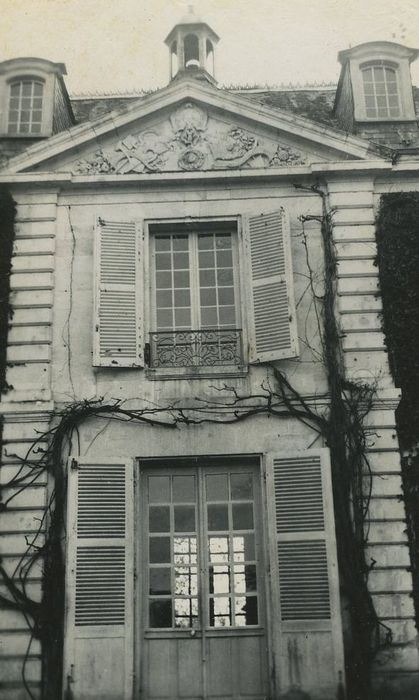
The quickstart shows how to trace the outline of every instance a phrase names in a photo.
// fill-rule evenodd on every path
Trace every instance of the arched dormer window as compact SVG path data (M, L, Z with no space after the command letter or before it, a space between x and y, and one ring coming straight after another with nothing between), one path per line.
M380 61L381 62L370 62L361 66L363 82L365 103L366 118L397 118L401 115L400 92L398 82L398 65L392 63Z
M44 89L44 82L38 78L26 77L14 80L9 85L9 96L8 125L7 130L9 134L32 134L37 135L41 133L42 129L42 116Z

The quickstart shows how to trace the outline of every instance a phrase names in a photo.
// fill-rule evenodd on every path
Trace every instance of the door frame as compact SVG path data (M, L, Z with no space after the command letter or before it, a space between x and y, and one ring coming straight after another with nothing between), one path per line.
M141 673L142 653L141 649L142 633L145 628L144 582L145 577L141 575L141 565L144 560L144 554L142 550L144 539L138 528L144 515L143 510L143 498L140 492L140 470L147 464L148 468L155 462L156 468L167 460L180 465L183 460L191 466L195 460L197 468L206 459L223 459L232 462L241 458L252 458L256 461L254 466L259 474L260 502L260 513L259 522L262 560L259 567L264 579L261 590L264 600L264 623L266 638L266 661L268 697L275 698L276 682L274 650L273 642L275 631L275 622L272 618L272 597L273 591L270 582L271 573L270 558L272 554L272 548L269 540L268 505L266 489L266 459L264 454L259 452L237 453L228 453L206 452L201 454L187 455L171 454L139 456L135 458L134 477L135 504L134 513L135 521L134 526L135 548L134 583L134 622L135 626L134 637L134 700L139 700L141 696Z

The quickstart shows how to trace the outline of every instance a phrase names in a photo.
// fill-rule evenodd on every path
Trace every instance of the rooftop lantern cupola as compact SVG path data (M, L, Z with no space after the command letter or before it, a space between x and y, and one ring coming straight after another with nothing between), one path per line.
M215 83L214 48L220 39L213 30L195 14L193 6L189 6L189 11L173 28L165 40L170 52L170 80L186 74Z

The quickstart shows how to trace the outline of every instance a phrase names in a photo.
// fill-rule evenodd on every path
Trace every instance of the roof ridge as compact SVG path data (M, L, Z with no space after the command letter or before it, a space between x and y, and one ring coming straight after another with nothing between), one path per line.
M238 90L245 91L292 91L305 90L332 89L336 90L337 86L337 82L319 81L321 82L308 83L304 84L298 83L284 83L273 85L264 84L264 85L251 84L241 85L224 85L220 86L222 89L238 91Z

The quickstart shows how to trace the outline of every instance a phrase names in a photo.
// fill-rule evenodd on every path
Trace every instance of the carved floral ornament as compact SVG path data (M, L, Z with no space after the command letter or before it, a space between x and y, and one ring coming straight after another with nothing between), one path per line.
M306 158L304 154L288 145L261 138L238 126L224 127L210 119L206 111L191 102L186 102L173 112L167 122L153 129L147 130L125 137L114 147L107 149L100 149L92 156L76 163L75 172L81 174L112 173L120 174L166 172L181 170L186 171L246 168L282 167L306 164Z

